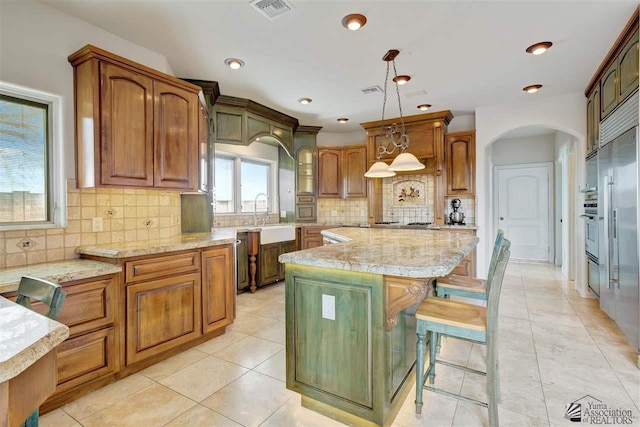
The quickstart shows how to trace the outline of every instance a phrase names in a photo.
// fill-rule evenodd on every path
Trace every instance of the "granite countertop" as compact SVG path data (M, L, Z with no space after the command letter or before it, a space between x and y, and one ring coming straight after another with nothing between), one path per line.
M66 339L69 335L68 327L8 300L0 296L0 346L0 383L10 380L18 375Z
M321 231L324 237L341 243L279 255L280 263L288 263L398 276L422 278L431 277L440 277L450 273L475 247L479 239L469 234L452 233L440 230L390 229L364 228L342 228Z
M74 260L37 264L20 267L0 269L0 293L11 292L17 290L21 277L25 275L36 277L51 281L55 283L60 283L89 278L109 274L119 273L121 270L120 266L98 261L88 260L76 259Z
M178 235L170 238L139 241L125 242L88 246L81 246L76 249L76 253L111 258L123 258L193 249L201 248L220 245L234 243L236 239L236 228L223 228L215 229L210 233L194 233Z

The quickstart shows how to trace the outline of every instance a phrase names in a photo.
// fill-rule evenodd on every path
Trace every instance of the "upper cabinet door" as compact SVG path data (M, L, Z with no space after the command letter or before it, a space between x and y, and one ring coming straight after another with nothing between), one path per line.
M101 134L100 156L95 158L101 163L95 167L101 171L100 184L145 187L153 187L153 79L108 63L100 63Z
M155 113L154 123L155 127L155 187L182 189L191 189L196 187L198 169L197 171L198 110L199 102L197 94L157 81L154 85Z
M367 178L363 175L367 170L366 147L362 145L362 147L344 149L343 154L343 160L344 172L343 176L344 184L344 198L367 197Z
M601 80L601 118L603 119L616 107L617 103L618 82L617 69L618 64L616 60L610 67L603 76Z
M639 34L637 30L635 33L620 53L618 58L619 80L618 102L622 102L624 99L638 88L639 76Z
M319 177L318 182L318 197L326 197L341 198L343 186L342 178L341 157L341 149L318 149L318 173Z
M446 135L445 142L446 173L447 181L447 195L473 195L475 191L475 132L458 132Z

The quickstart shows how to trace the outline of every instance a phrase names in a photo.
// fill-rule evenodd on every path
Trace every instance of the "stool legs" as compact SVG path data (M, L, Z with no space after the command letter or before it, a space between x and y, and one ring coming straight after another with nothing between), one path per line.
M417 332L416 355L417 356L416 363L416 398L415 402L416 408L416 414L421 414L423 402L422 398L424 381L424 375L425 355L426 351L425 346L425 333Z
M429 367L429 380L431 386L435 383L435 365L437 349L439 345L440 334L439 334L431 330L429 341L430 356Z

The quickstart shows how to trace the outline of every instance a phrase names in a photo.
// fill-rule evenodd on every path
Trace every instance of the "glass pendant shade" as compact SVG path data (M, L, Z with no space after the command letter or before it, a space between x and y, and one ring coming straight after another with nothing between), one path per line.
M368 171L364 175L365 177L372 178L382 178L395 176L397 174L393 171L389 170L389 166L385 163L380 160L372 165Z
M414 171L424 169L425 165L419 162L417 158L413 154L406 152L400 154L396 157L388 168L391 171Z

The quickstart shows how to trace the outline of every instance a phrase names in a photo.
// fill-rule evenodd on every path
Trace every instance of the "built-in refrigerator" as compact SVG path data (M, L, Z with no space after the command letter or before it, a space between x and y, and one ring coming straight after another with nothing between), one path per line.
M600 220L599 245L600 306L618 325L634 346L640 347L639 246L638 239L639 220L638 215L639 188L640 180L638 169L638 94L637 91L628 101L602 123L601 132L603 136L598 159L599 192L598 214Z

